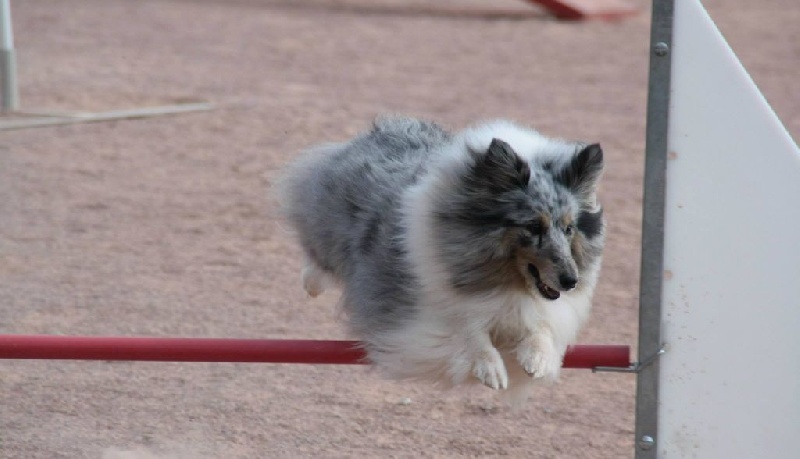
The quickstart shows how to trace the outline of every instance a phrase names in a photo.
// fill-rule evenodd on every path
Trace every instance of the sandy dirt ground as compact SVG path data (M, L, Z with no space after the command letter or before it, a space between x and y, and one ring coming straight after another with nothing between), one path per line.
M425 1L87 0L28 0L13 2L22 106L29 110L107 110L201 99L215 103L214 111L169 117L0 132L0 333L23 333L266 338L346 338L334 312L335 293L311 301L299 285L299 250L282 227L268 195L270 177L302 148L322 141L342 140L364 129L378 112L399 112L431 118L455 129L484 118L510 117L552 135L602 142L608 159L601 197L609 220L607 254L591 320L580 342L636 344L638 278L649 20L649 9L621 23L562 23L539 15L487 14L485 10L531 12L521 2ZM424 385L384 381L364 367L245 364L0 361L0 458L105 458L438 457L618 458L633 456L634 377L566 370L559 385L541 388L525 408L515 413L494 405L491 390L479 387L442 393ZM800 7L795 0L708 0L708 8L794 137L800 136Z

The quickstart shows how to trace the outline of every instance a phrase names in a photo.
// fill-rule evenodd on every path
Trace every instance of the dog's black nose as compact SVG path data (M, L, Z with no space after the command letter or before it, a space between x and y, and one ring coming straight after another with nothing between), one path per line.
M577 283L577 279L570 275L560 275L559 280L561 287L565 290L569 290L574 289Z

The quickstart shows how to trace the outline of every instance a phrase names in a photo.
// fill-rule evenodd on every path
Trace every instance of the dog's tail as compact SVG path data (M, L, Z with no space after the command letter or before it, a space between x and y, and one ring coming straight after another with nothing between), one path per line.
M318 201L319 192L313 184L320 182L314 178L324 172L324 163L327 158L344 148L345 144L330 143L313 147L303 152L294 160L278 172L270 181L270 197L278 204L281 216L292 228L296 230L303 225L303 220L307 215L307 210L313 208L313 204Z

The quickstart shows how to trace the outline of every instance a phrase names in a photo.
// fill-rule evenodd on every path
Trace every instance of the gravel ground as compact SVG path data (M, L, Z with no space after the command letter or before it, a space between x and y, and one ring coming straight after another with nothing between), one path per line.
M29 110L107 110L201 99L215 103L214 111L166 117L1 132L0 141L0 333L293 338L346 338L334 311L335 293L308 300L299 283L299 250L279 222L267 192L271 176L299 150L317 142L344 139L364 129L378 112L399 112L431 118L455 129L484 118L510 117L552 135L602 142L608 159L601 197L609 220L607 252L593 316L580 342L635 344L649 23L649 10L621 22L562 23L538 14L521 2L442 1L358 0L325 1L187 0L28 0L13 3L22 106ZM633 456L634 377L566 370L559 385L542 388L525 408L516 412L494 406L491 391L481 388L441 392L424 385L388 382L362 367L104 362L11 361L0 362L0 458L105 458L438 457L620 458ZM795 0L708 0L707 7L795 139L800 133L800 7Z

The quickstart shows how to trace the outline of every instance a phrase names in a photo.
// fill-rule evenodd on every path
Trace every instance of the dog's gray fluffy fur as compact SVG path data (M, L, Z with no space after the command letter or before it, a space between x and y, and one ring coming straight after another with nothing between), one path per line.
M402 238L404 231L401 213L402 192L417 182L426 169L431 158L452 136L434 124L407 118L377 119L372 130L346 144L325 147L313 162L302 163L300 171L289 184L286 210L291 222L296 229L309 258L325 272L346 281L344 303L353 320L358 322L356 329L367 332L395 326L396 322L412 315L419 288L409 266Z

